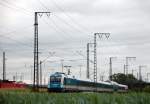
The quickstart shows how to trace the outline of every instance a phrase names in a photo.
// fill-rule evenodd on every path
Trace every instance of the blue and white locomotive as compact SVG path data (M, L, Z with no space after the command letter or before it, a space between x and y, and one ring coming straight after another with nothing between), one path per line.
M79 92L83 91L92 92L96 91L99 92L115 92L113 91L122 92L126 92L128 90L128 86L116 83L116 82L109 81L105 82L99 82L95 83L89 80L85 80L77 79L73 77L71 77L65 74L66 73L57 72L51 75L50 76L48 86L48 90L49 92L53 92L54 90L54 92L58 91L59 92Z

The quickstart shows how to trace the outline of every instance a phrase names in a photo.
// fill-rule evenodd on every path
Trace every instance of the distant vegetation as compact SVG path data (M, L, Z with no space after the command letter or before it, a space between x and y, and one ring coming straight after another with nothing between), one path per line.
M22 91L24 92L6 91L0 91L0 104L150 104L150 94L148 93L127 93L123 94L119 93L40 93L26 92Z
M117 73L119 74L115 74L111 76L112 80L118 83L128 85L129 89L133 91L143 91L150 92L150 83L147 83L143 81L141 81L137 79L131 74L126 75L122 73Z

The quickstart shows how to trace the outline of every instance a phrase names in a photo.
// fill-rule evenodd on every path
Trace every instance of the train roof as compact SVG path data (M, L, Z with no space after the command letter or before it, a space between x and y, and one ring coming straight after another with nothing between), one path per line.
M129 88L128 87L127 85L119 84L118 85L118 86L123 87Z
M121 87L129 87L126 85L120 84L116 82L108 80L105 82L113 83L111 84L117 85Z
M50 75L51 76L62 76L60 77L65 76L66 76L66 74L61 72L56 72Z
M74 78L75 79L81 81L93 82L93 80L89 79L84 78L86 79L80 78ZM97 81L97 83L105 84L110 85L111 85L111 83L102 81ZM66 77L68 78L72 78L71 76Z
M64 74L66 73L58 72L53 73L55 74L51 74L51 76L59 76L69 78L78 80L83 81L93 82L93 80L89 79L85 79L81 78L83 79L79 78L75 78L75 76ZM117 85L121 87L129 87L127 85L119 84L118 83L113 81L108 80L106 81L97 81L97 83L105 84L110 85Z

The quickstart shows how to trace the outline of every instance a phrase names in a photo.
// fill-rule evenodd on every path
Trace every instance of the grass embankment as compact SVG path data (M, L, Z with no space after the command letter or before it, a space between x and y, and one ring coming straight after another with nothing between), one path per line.
M146 93L127 93L123 94L117 93L110 94L106 93L37 93L26 91L28 92L21 91L23 92L15 91L0 91L0 104L150 104L150 94Z

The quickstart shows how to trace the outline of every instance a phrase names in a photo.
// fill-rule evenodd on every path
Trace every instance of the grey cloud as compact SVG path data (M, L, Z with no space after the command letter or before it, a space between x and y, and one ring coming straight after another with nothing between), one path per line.
M150 6L150 1L146 0L145 1L137 0L60 0L56 1L52 0L42 0L40 1L51 10L52 14L48 19L45 17L39 18L39 48L42 53L40 56L43 60L47 56L49 51L56 51L55 57L51 58L53 60L62 58L69 59L82 58L86 58L81 56L76 53L77 50L81 50L86 57L86 43L89 42L93 42L93 36L94 32L111 32L110 40L98 40L98 57L99 67L101 68L100 73L105 72L107 76L107 71L108 56L118 56L119 59L129 55L130 56L137 56L138 60L143 60L136 63L139 64L143 64L145 63L149 65L149 43L150 24L149 19L150 15L149 12ZM11 38L17 40L15 41L1 37L0 40L0 47L2 50L6 50L8 56L9 64L8 70L19 70L24 72L24 63L27 63L28 65L33 64L33 33L34 13L30 15L26 15L25 13L16 12L13 10L7 9L1 6L0 9L2 12L0 20L1 24L0 27L2 27L0 30L1 33L8 33L5 31L16 30L21 30L10 35L5 35ZM27 2L25 7L31 11L36 10L43 10L48 11L38 2L37 4L35 0ZM60 63L55 63L51 64L46 62L47 66L44 68L49 70L49 66L54 65L59 71ZM85 65L85 62L79 62L77 63L67 63L76 66L81 63L81 64ZM21 41L23 43L31 45L31 47L26 46L22 44L16 41ZM54 3L55 1L64 11L60 10ZM25 31L22 31L21 27L25 27L29 26L30 29L25 28ZM121 61L118 68L122 68L123 61ZM18 61L12 61L16 59L17 57ZM0 55L0 59L2 59L2 55ZM48 22L47 25L44 21ZM59 18L55 17L59 15ZM73 18L74 21L69 17ZM5 13L6 10L8 14ZM69 15L70 17L66 16Z

